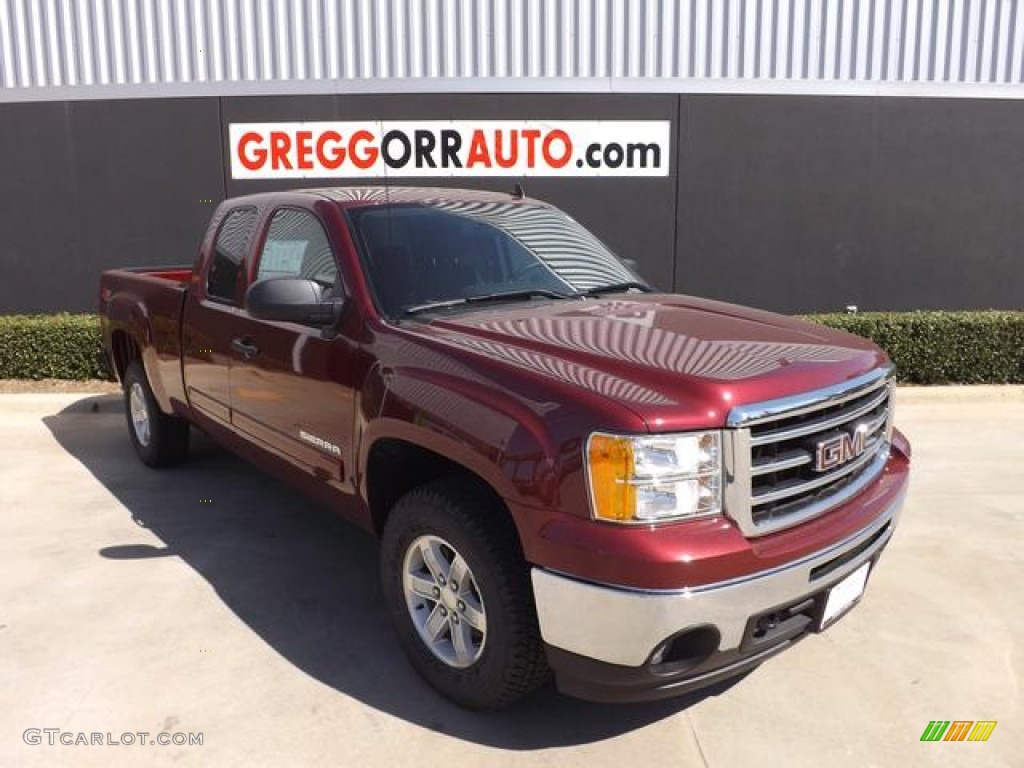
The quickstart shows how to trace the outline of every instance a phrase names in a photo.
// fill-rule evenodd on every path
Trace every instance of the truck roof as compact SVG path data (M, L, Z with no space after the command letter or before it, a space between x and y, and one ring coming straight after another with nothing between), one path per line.
M513 194L484 190L432 187L390 186L323 187L298 189L253 194L232 198L233 203L266 203L286 196L305 195L328 199L345 208L390 204L452 202L505 203L520 203L541 204L541 202Z

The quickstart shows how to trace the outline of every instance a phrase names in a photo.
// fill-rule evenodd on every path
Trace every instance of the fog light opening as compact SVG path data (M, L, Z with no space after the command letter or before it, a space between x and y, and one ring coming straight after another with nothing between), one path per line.
M720 641L720 632L713 626L705 625L686 630L662 642L650 656L649 665L652 672L660 675L673 674L695 668L712 656L718 649Z

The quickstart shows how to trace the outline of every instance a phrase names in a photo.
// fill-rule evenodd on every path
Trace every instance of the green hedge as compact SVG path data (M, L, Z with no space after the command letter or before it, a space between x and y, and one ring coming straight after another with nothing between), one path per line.
M920 311L908 312L809 315L806 319L868 338L886 350L896 365L899 382L918 384L991 384L1024 383L1024 311Z
M96 316L89 314L62 314L58 315L18 315L0 316L0 379L25 379L36 380L48 378L77 380L104 379L108 376L102 357L99 324Z
M833 314L806 316L809 320L869 338L887 351L896 364L900 381L917 384L966 383L1024 383L1024 311L928 312ZM0 378L31 379L104 379L108 377L101 353L98 321L94 315L63 315L0 316Z

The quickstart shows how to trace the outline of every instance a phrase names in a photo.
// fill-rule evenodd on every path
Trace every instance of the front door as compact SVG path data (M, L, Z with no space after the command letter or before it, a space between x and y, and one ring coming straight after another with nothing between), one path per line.
M292 323L256 320L247 314L246 334L237 341L231 372L232 422L235 428L261 443L272 452L351 492L351 485L346 480L346 468L352 466L353 404L355 343L341 334L332 339L322 339L320 329ZM272 215L266 237L256 262L254 281L279 276L297 276L315 280L324 287L325 296L343 296L336 259L321 222L311 210L283 206Z

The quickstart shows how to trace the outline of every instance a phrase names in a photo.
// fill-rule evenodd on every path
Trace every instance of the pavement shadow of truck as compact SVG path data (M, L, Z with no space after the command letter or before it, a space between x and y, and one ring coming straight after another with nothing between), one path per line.
M120 395L86 397L43 421L62 447L75 458L122 504L137 524L159 537L162 547L128 541L112 542L97 554L115 561L178 556L214 588L224 604L278 653L307 674L366 705L424 727L468 741L511 750L531 750L601 741L668 717L735 684L735 680L695 694L661 702L617 706L586 703L557 694L551 684L518 708L495 714L472 713L456 707L429 688L406 661L386 617L378 584L377 544L372 537L216 445L194 429L190 461L172 470L152 471L137 461L128 440Z

